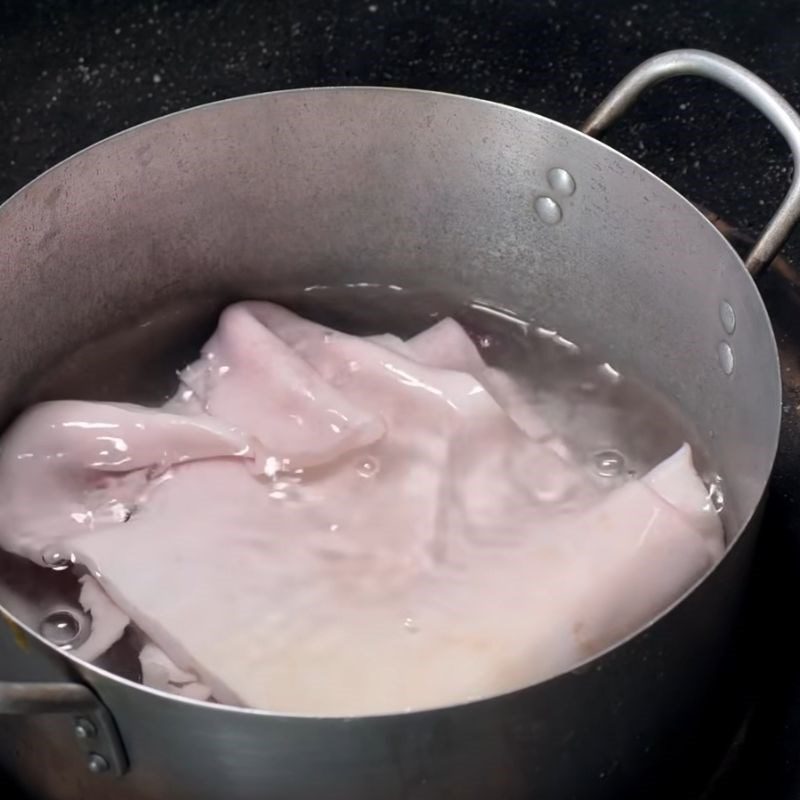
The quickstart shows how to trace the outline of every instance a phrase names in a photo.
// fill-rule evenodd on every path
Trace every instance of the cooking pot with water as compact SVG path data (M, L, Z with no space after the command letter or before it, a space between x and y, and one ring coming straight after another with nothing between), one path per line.
M595 140L650 84L673 75L694 74L716 80L748 99L778 127L800 159L800 117L759 78L728 60L700 51L676 51L655 57L634 70L597 109L581 132L534 114L484 101L423 91L347 88L279 92L220 102L165 117L105 140L48 171L0 207L0 411L8 420L36 377L83 344L146 316L151 309L194 297L270 297L285 287L362 281L423 287L436 280L548 324L576 342L597 343L607 360L676 400L697 427L724 482L729 550L716 569L648 627L570 672L520 691L468 704L405 714L345 719L287 716L194 702L146 688L77 660L45 641L12 591L0 587L4 620L0 630L0 763L26 788L43 798L211 800L257 798L350 800L459 798L549 799L684 796L722 752L742 718L739 686L742 609L758 514L776 450L780 418L780 377L773 331L752 277L772 260L800 215L800 175L744 264L722 236L687 200L642 167Z

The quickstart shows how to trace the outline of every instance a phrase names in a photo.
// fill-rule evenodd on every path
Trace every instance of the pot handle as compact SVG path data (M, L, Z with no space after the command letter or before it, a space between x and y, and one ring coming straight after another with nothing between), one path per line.
M777 256L800 217L800 116L785 99L763 80L745 68L726 58L706 51L690 49L681 49L666 52L651 58L634 69L613 89L588 118L582 127L582 132L597 138L616 122L648 88L671 77L687 75L703 77L725 86L748 101L766 116L785 138L793 153L794 167L791 185L781 204L746 258L745 266L754 277Z
M127 770L128 764L124 749L113 719L109 711L93 691L83 684L75 683L0 682L0 715L67 714L72 716L73 733L84 755L87 768L91 773L120 776Z

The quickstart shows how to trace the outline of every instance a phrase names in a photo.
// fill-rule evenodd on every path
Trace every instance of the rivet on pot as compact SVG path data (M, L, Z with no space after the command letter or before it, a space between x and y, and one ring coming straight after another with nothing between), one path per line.
M734 367L734 356L732 348L728 342L722 341L718 347L718 356L720 365L723 371L726 375L730 375L733 371Z
M557 224L562 218L562 210L558 203L550 197L546 196L540 196L536 198L534 205L536 213L542 221L548 224Z
M735 331L736 321L735 313L731 304L723 300L720 304L719 310L720 320L725 331L729 335Z
M77 718L74 723L74 728L73 728L76 738L85 740L95 737L97 732L95 726L90 720L83 718Z
M563 196L570 196L575 192L576 186L573 176L566 170L560 167L556 167L549 170L547 174L548 183L553 191Z
M90 772L97 774L103 773L109 771L109 762L101 755L96 753L92 753L88 755L87 766Z

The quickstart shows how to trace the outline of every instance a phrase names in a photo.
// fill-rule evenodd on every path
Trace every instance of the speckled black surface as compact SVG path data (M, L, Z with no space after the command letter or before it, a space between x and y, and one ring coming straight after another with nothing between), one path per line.
M208 101L253 92L312 85L355 84L401 85L469 94L514 104L576 126L624 73L651 54L676 47L703 47L733 58L757 72L800 107L800 4L795 0L752 1L662 0L631 3L582 0L485 0L438 2L431 0L312 0L112 2L81 0L0 0L0 201L52 164L105 136L155 116ZM800 308L792 264L800 265L800 236L796 233L786 249L788 263L760 281L775 325L785 371L784 435L768 509L759 572L765 587L761 627L765 646L756 717L737 766L713 797L794 798L800 796L800 669L790 643L800 606L800 426L797 421L800 404ZM744 231L755 231L768 218L792 174L788 150L773 130L739 100L698 80L682 79L648 94L609 141Z

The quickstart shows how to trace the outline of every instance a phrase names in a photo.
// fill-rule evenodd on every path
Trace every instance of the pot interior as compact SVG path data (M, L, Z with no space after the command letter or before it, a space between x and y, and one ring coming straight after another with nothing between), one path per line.
M463 295L501 305L594 351L595 356L673 398L696 427L725 486L727 530L734 536L754 512L771 469L778 431L780 386L775 347L768 319L755 287L732 249L687 201L639 166L605 146L548 119L486 102L426 92L374 89L334 89L277 93L222 102L167 117L115 136L50 170L0 208L0 341L0 416L8 420L28 399L54 393L40 376L56 367L61 395L81 379L68 358L80 347L117 331L127 331L130 357L109 364L108 351L98 348L89 358L102 378L95 391L119 399L161 355L156 344L166 331L188 349L201 341L224 302L245 297L279 299L308 287L360 283L437 290L458 286Z

